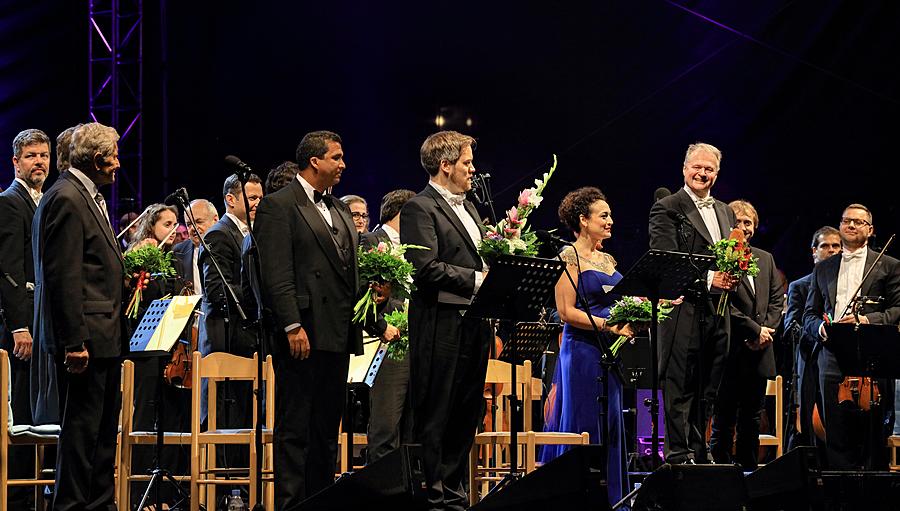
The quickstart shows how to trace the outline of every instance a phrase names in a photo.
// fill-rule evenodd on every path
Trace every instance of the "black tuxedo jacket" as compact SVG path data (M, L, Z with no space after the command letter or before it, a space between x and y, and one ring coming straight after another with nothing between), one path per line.
M786 311L784 319L785 332L788 333L797 328L794 335L799 335L798 344L802 353L807 357L811 355L817 343L816 338L810 338L803 329L805 308L806 303L809 293L813 274L811 273L790 283L788 289Z
M483 263L471 238L462 223L446 201L432 185L427 185L424 190L405 204L401 212L401 242L429 247L429 250L410 250L405 255L415 268L414 280L416 288L411 298L409 308L409 335L414 357L413 366L426 367L432 359L433 348L432 342L439 327L436 322L439 291L446 291L469 298L474 292L475 273L483 271ZM414 369L413 377L420 389L428 388L428 375ZM482 231L483 227L476 209L470 201L465 201L465 208ZM425 397L426 392L415 392L418 402Z
M6 278L0 278L0 302L9 331L27 327L31 332L34 318L34 266L31 241L32 225L36 207L26 187L17 181L13 181L9 188L0 194L0 269L14 280L18 287L14 287Z
M677 192L656 202L651 209L649 220L650 248L671 251L699 254L713 254L708 247L714 242L696 206L686 191L682 188ZM693 334L695 309L693 302L698 301L692 296L704 296L706 285L706 274L699 275L696 284L685 293L686 301L681 305L676 307L669 320L662 323L659 328L660 375L665 373L674 342L680 344ZM727 237L735 224L734 212L723 202L716 200L714 206L720 230L723 237ZM723 325L727 331L729 321L725 321ZM712 315L708 315L709 320L713 319Z
M873 324L898 324L900 320L900 264L896 259L885 254L862 284L861 292L862 296L880 296L884 298L879 304L867 304L862 307L862 314ZM837 279L842 261L842 255L838 254L815 265L812 276L810 289L805 308L803 320L805 333L813 339L819 339L819 325L823 322L823 313L829 313L834 320L841 319L834 316L839 315L844 311L835 311ZM867 249L864 274L873 266L877 253L871 249Z
M387 327L387 323L383 318L384 315L404 308L404 300L392 297L378 306L376 319L373 330L379 335L383 334ZM360 236L360 243L363 248L367 250L376 246L381 242L391 245L390 237L381 227L375 231L364 233Z
M175 258L180 264L182 272L180 274L184 280L193 283L194 276L193 259L194 250L200 248L195 248L192 239L189 238L177 244L173 247L172 251ZM198 259L198 269L201 268ZM198 290L194 290L195 294Z
M749 277L744 277L730 298L731 322L731 343L730 356L735 356L742 350L756 363L759 376L766 378L774 378L776 371L773 345L769 344L764 350L754 351L745 346L744 341L757 342L762 326L777 329L784 307L783 283L781 275L777 272L772 254L751 246L752 254L758 258L759 273L754 282L755 290L750 286Z
M198 266L203 273L203 296L201 308L203 313L203 326L199 340L200 350L204 354L214 352L227 352L241 356L250 356L255 348L255 336L250 332L246 331L226 285L230 286L241 301L241 305L246 314L248 304L243 294L241 279L241 270L242 266L241 251L243 236L239 228L231 218L224 216L204 234L204 241L209 248L207 252L201 245L198 257ZM222 272L220 276L210 257L211 253Z
M93 358L108 358L121 356L127 352L128 333L124 321L124 260L111 227L82 183L70 173L63 173L44 195L35 214L33 244L35 275L35 302L34 337L43 350L52 354L62 354L66 348L77 348L83 343Z
M261 296L264 306L272 311L275 325L275 352L284 356L290 356L284 328L299 323L307 333L312 349L332 352L362 354L362 334L358 326L352 323L353 309L359 295L359 283L356 251L359 241L348 207L331 195L326 195L324 199L329 206L334 224L350 238L346 263L339 253L330 228L315 205L308 197L299 181L295 179L281 190L265 196L258 205L254 230L259 248L261 275Z

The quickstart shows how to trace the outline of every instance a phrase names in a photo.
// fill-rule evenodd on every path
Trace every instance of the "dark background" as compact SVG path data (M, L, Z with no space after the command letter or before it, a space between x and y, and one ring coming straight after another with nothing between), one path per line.
M675 190L682 184L681 163L687 144L700 140L715 144L725 153L714 195L725 201L743 197L756 205L762 222L753 244L771 251L790 280L810 271L810 234L822 224L836 225L845 204L861 201L874 211L878 246L898 227L895 153L898 146L900 3L819 1L685 2L623 1L609 2L426 2L398 6L371 2L144 2L144 205L158 201L177 186L187 186L192 196L212 198L221 208L222 156L235 153L263 174L282 160L291 159L304 132L330 128L343 136L348 169L335 194L357 193L367 198L374 218L381 195L397 187L421 189L427 178L418 161L418 148L441 112L450 126L478 137L475 167L491 173L498 212L513 205L517 192L548 168L552 153L559 154L559 169L531 223L544 228L557 227L556 208L564 193L583 185L599 186L608 196L617 226L607 248L626 269L647 247L646 221L654 190L661 185ZM0 6L0 140L9 144L19 130L36 126L51 135L88 117L88 2L4 0ZM3 187L13 178L10 163L0 166ZM164 83L168 102L166 124L162 115Z

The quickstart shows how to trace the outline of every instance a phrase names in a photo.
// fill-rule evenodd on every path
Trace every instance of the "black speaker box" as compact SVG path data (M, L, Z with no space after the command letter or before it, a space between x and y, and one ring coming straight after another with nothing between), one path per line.
M816 447L798 447L749 474L746 479L748 493L753 511L806 510L816 510L823 509L824 497L821 464Z
M414 511L427 509L427 497L420 445L404 445L360 470L341 477L333 484L305 500L293 508L298 511L368 509L389 509L401 511Z
M694 510L717 511L740 511L744 509L748 500L743 473L740 468L732 465L676 465L664 464L646 478L636 495L632 511L682 511Z
M527 511L531 510L540 511L560 509L585 509L598 510L609 509L607 489L600 477L600 472L604 463L602 447L594 445L574 447L562 455L493 494L486 497L479 503L472 507L470 511L495 511L506 510Z

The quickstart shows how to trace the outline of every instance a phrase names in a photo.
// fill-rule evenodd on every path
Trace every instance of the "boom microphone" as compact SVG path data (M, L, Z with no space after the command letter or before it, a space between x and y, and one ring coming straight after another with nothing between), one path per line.
M164 204L168 206L176 206L182 203L186 203L188 195L186 189L183 187L176 190L172 193L167 196L164 200Z
M564 239L545 230L536 230L535 234L538 240L542 242L557 246L568 245L572 243Z
M664 198L672 194L669 188L661 187L656 189L654 193L654 204L663 198Z
M248 173L252 173L251 167L245 163L239 158L233 155L229 155L224 158L226 164L232 169L242 171Z

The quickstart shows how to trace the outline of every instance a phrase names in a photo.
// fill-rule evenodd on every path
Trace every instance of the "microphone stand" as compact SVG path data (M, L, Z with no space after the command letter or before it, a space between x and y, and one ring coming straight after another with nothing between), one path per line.
M600 360L601 370L597 380L600 384L600 393L597 398L598 404L598 417L600 425L600 434L598 442L602 449L602 457L603 461L600 472L601 479L603 486L608 484L609 445L607 415L608 398L610 373L614 373L624 382L623 376L595 321L586 298L569 271L568 266L562 258L558 250L556 256L564 265L564 272L570 284L575 291L576 297L587 317L593 331L601 356ZM554 242L571 246L575 252L580 281L580 263L573 243L561 239Z
M262 424L264 413L264 408L261 390L263 389L263 370L266 353L264 341L267 337L267 309L264 308L261 300L257 300L257 319L252 323L248 322L247 317L241 312L241 317L245 329L251 326L256 326L257 372L257 387L255 391L256 403L256 420L254 426L254 447L256 451L255 461L256 479L255 483L257 488L256 503L253 503L252 511L266 511L263 502L262 470L263 448L263 429ZM249 201L246 191L246 184L249 180L250 174L249 169L237 173L241 185L242 197L245 206L246 220L249 231L250 245L248 249L249 271L252 282L257 282L257 290L260 283L261 272L259 247L253 231L253 222L251 218ZM266 384L274 384L272 381Z
M488 205L491 214L491 218L494 225L498 222L494 207L493 200L491 196L490 183L490 173L475 174L472 179L472 192L474 197L479 204Z
M247 322L247 317L240 303L238 296L230 284L225 281L224 275L218 262L213 252L205 241L203 236L198 235L203 250L208 253L216 273L223 283L226 292L231 298L234 304L235 309L242 322ZM195 232L197 232L197 224L191 210L189 197L186 190L184 194L177 194L175 198L184 210L187 217ZM258 381L262 381L261 371L261 364L258 373ZM246 202L246 195L244 192L244 199ZM242 193L244 184L242 180ZM213 402L211 406L217 406ZM257 441L260 441L258 436Z

